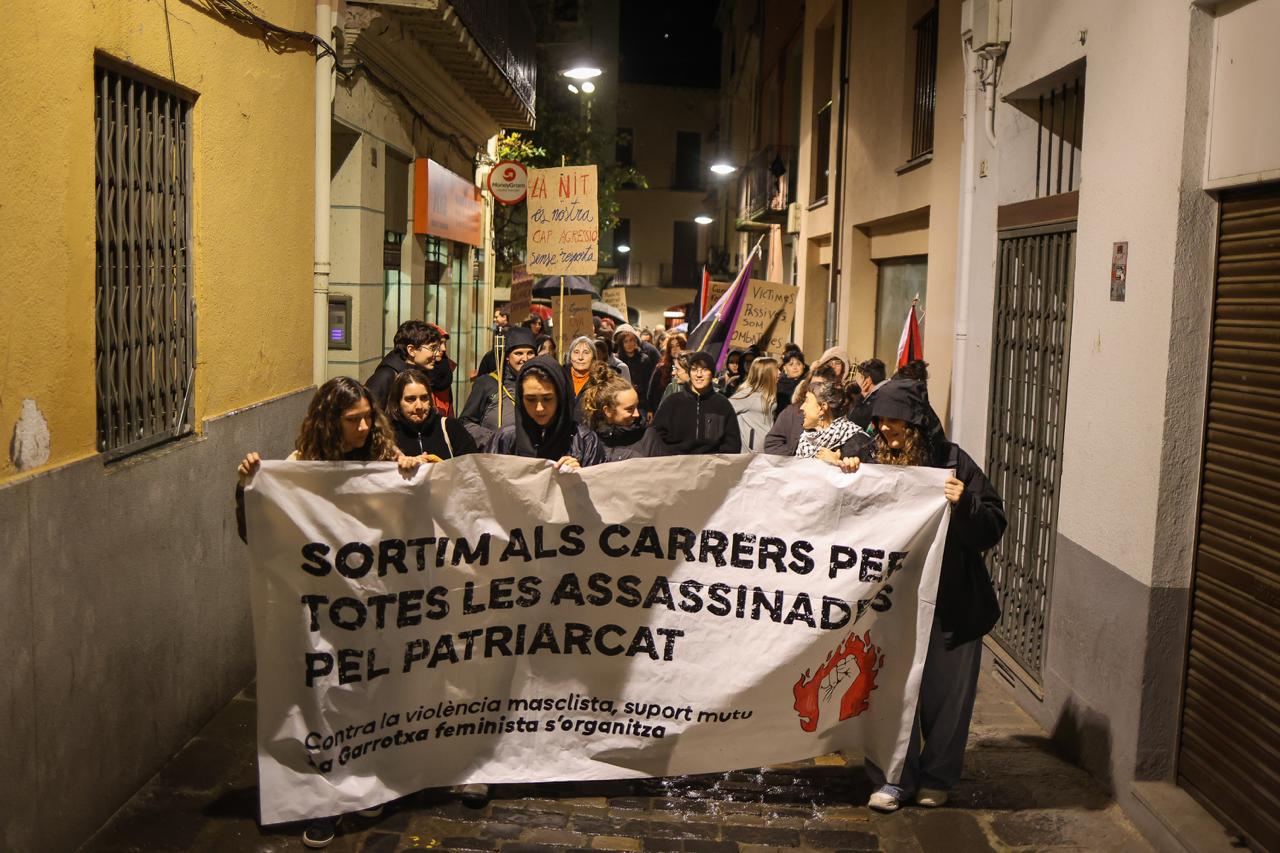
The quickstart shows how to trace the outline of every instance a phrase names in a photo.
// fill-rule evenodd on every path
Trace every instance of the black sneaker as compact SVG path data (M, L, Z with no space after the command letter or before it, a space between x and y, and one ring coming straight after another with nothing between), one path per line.
M316 849L327 847L335 838L338 822L338 818L323 818L309 822L304 829L302 840L306 847Z

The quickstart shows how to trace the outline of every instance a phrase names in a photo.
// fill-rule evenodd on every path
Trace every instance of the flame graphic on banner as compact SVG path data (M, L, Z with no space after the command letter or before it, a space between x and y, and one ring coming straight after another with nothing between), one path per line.
M853 678L841 697L839 719L844 720L857 716L868 709L870 692L875 689L875 677L885 661L880 648L872 644L869 631L861 637L851 634L830 654L811 679L808 668L793 687L795 701L794 708L799 716L801 729L810 733L816 730L819 718L819 701L830 699L839 685ZM854 662L858 670L855 678L851 670Z

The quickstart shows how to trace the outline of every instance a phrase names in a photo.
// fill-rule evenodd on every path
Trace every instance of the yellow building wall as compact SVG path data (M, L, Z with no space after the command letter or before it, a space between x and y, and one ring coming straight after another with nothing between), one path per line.
M267 48L256 29L233 27L195 5L124 0L93 4L51 4L42 0L10 0L4 7L11 37L0 55L0 119L9 130L0 136L0 270L0 438L7 448L24 400L33 400L49 426L51 454L46 464L19 473L7 451L0 460L0 483L96 454L95 359L95 148L93 90L96 51L196 93L192 114L191 276L197 307L195 422L307 386L311 381L311 273L313 248L314 58L306 49L280 53ZM263 17L288 29L312 30L315 6L308 0L260 0L255 5Z

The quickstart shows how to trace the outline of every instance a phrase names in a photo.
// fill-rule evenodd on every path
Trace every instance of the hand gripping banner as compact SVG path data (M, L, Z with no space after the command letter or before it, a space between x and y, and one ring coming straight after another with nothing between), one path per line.
M543 460L473 455L421 468L410 478L388 463L265 462L246 493L257 664L258 740L262 821L271 823L351 812L429 787L456 784L608 779L714 772L799 760L837 750L864 752L897 779L912 726L948 521L943 469L866 466L852 476L819 461L756 455L639 459L559 473Z

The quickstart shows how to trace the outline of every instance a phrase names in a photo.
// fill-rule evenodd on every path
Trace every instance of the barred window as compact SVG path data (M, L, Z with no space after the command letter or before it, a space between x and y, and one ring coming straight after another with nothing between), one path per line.
M188 100L115 67L95 67L96 199L96 392L98 449L113 458L133 453L190 431L190 412L194 370L194 312L189 273L189 216L191 172Z
M915 72L912 121L911 159L920 157L933 151L934 122L936 87L938 36L938 10L936 4L915 25Z

